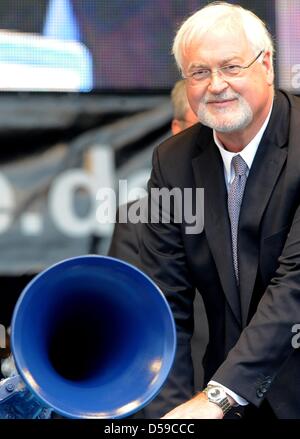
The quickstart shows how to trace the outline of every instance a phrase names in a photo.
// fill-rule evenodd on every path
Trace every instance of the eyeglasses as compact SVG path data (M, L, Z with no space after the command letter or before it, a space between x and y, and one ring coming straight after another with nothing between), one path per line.
M239 75L242 71L247 69L253 65L257 61L264 50L261 50L257 56L246 66L234 65L227 65L213 70L205 68L199 68L188 75L184 78L190 81L192 85L195 84L201 83L201 81L205 80L211 77L212 73L219 73L222 77L227 78L233 78Z

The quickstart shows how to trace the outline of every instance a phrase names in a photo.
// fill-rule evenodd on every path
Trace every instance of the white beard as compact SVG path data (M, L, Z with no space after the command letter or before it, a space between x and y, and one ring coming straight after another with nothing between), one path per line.
M247 101L241 95L237 94L231 95L224 93L223 94L206 97L201 101L198 108L197 115L202 124L208 126L218 132L226 133L241 130L247 127L253 119L253 113L251 108ZM216 99L221 101L222 100L229 100L234 98L238 100L233 103L237 108L230 111L228 108L223 108L215 109L213 113L209 110L207 101Z

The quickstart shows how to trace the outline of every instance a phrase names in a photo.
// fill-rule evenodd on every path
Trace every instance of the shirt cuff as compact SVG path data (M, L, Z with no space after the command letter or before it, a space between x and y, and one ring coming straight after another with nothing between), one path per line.
M216 385L222 387L229 396L230 396L236 401L237 405L239 405L244 406L249 404L249 402L232 391L221 384L215 381L211 380L212 381L209 381L208 385Z

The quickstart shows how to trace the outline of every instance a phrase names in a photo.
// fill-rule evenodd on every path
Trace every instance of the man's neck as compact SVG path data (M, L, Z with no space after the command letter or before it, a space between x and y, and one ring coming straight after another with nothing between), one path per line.
M231 152L236 153L241 152L251 141L256 135L259 131L263 125L271 109L273 101L273 96L271 96L270 100L255 122L250 124L249 126L242 130L228 133L216 132L217 137L222 144L225 149Z

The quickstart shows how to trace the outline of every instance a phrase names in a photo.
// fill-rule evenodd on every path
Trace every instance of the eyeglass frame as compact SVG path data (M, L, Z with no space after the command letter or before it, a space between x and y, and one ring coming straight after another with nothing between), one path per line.
M243 70L245 70L251 67L259 58L265 51L266 50L261 50L257 56L247 65L246 66L242 66L234 64L228 65L214 69L214 70L206 68L201 69L209 72L208 76L198 79L193 78L192 75L198 72L194 72L189 75L183 76L184 79L188 80L193 79L196 83L196 84L200 83L205 80L211 78L212 74L221 72L223 78L224 78L228 79L237 77L241 72ZM239 72L231 75L229 74L227 77L226 72L224 75L224 70L229 68L230 67L236 67L240 69Z

